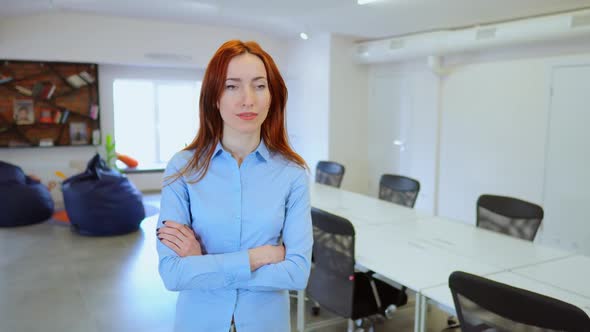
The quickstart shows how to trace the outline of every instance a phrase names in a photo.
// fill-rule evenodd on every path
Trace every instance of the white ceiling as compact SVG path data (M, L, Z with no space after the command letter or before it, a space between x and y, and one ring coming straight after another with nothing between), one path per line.
M0 17L24 15L37 13L67 11L128 17L156 19L177 22L209 24L215 24L259 30L282 36L296 36L304 29L313 39L313 33L328 32L355 37L359 40L368 40L419 32L468 26L585 8L590 8L590 0L385 0L362 6L356 4L356 0L157 0L0 0Z

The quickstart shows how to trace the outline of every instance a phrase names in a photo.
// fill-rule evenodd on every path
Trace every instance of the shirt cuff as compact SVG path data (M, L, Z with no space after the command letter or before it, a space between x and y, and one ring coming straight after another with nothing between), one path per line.
M225 254L224 253L223 270L225 277L225 285L227 286L233 284L237 282L243 282L248 280L251 278L251 274L249 256L248 250L244 250L237 252Z

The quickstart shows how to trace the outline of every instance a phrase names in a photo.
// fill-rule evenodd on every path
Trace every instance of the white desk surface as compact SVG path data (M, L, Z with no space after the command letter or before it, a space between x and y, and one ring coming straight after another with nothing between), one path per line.
M511 272L501 272L485 276L486 278L527 290L555 298L574 305L578 307L590 315L590 298L568 291L558 287L534 280L524 276ZM448 308L454 308L454 305L451 292L447 284L439 286L425 289L421 291L422 295Z
M566 258L531 266L512 270L515 273L540 282L555 286L567 291L575 293L590 299L590 257L581 255L575 255Z
M564 250L553 248L479 228L472 225L437 217L429 218L422 218L412 223L408 223L394 231L405 237L412 237L424 244L455 255L466 257L497 267L501 270L516 268L567 257L574 254Z
M312 206L340 216L349 219L354 226L385 224L402 224L414 221L421 217L428 216L415 210L368 196L346 191L317 183L312 183L310 186L310 193Z
M478 260L463 256L459 256L422 243L414 237L395 232L402 227L389 225L363 226L356 233L355 255L357 263L380 274L385 277L416 291L446 282L450 273L456 270L461 270L480 275L500 271L497 267L482 262Z

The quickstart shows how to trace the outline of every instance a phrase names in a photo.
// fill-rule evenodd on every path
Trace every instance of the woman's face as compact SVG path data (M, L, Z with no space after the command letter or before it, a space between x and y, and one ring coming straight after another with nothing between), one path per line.
M219 101L218 106L222 118L224 122L224 134L233 133L242 134L259 133L262 125L267 116L271 101L271 95L268 87L267 74L262 60L256 56L248 53L243 54L235 57L229 62L224 88Z

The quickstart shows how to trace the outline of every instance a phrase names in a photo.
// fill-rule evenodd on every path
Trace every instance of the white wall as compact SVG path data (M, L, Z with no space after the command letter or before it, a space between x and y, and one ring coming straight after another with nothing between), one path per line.
M287 125L291 142L295 149L307 162L311 170L311 176L313 176L317 162L329 158L330 98L330 34L315 34L307 41L301 40L290 42L288 53L288 70L282 72L287 81L289 89L289 98L287 108Z
M461 66L445 79L442 88L442 112L440 178L439 214L470 223L475 223L475 203L480 194L489 193L518 197L536 203L541 203L542 195L545 135L547 120L548 80L544 60L540 59L493 62Z
M438 103L439 91L439 78L427 67L425 59L395 64L371 65L369 73L369 111L368 136L369 194L377 196L380 176L385 173L400 174L420 180L421 188L415 208L430 213L435 213L436 174L439 109ZM393 144L394 139L404 142L403 149Z
M352 53L354 46L353 40L348 38L332 35L330 57L330 112L329 159L344 164L346 169L341 188L364 194L368 194L368 161L367 157L368 135L368 74L367 65L354 64Z
M0 58L7 59L72 61L135 65L145 65L204 68L215 51L224 41L231 39L256 40L273 56L280 67L286 67L286 42L267 34L234 28L170 22L69 13L54 13L41 15L0 19ZM169 53L188 57L187 61L170 61L145 58L147 53Z

